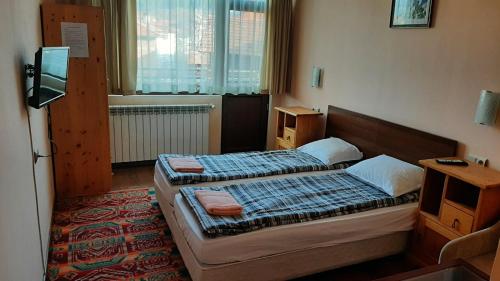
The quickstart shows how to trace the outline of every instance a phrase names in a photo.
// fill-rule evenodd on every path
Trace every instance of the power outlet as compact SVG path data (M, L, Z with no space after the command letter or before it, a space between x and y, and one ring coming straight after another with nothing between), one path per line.
M313 107L312 110L318 112L320 112L320 107Z
M488 159L486 157L474 155L473 154L469 154L467 157L468 160L473 162L479 165L486 167L488 163Z

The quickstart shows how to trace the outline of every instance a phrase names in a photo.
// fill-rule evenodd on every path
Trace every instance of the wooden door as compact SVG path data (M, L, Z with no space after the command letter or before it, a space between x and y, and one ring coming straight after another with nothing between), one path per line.
M42 9L42 21L44 45L48 47L61 46L61 22L87 23L89 58L70 58L67 91L67 95L60 100L50 105L54 158L56 192L57 196L68 197L80 195L88 195L106 192L111 188L111 170L108 107L108 99L106 89L106 73L103 10L97 7L53 4L43 4Z

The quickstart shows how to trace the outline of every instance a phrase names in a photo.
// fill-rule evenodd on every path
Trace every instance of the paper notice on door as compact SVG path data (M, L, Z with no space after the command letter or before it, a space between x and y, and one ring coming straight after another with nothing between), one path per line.
M62 46L66 46L70 47L70 57L81 58L85 58L89 57L88 43L87 24L85 23L81 23L61 22L61 26Z

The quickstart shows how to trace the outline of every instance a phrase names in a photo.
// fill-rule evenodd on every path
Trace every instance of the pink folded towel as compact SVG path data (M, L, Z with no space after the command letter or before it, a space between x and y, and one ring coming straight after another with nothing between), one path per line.
M168 158L168 162L170 166L174 171L182 173L203 173L204 169L204 167L193 157L181 157L177 158Z
M221 191L199 190L195 191L195 195L198 200L207 212L212 215L225 216L237 216L241 214L243 207L227 192Z

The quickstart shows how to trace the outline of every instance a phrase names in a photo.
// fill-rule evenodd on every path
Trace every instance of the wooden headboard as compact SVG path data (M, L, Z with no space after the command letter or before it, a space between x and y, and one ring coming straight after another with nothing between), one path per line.
M338 137L358 147L364 154L366 158L371 158L379 155L384 154L418 165L418 160L437 157L456 156L458 142L456 141L386 121L329 105L328 111L325 137Z

